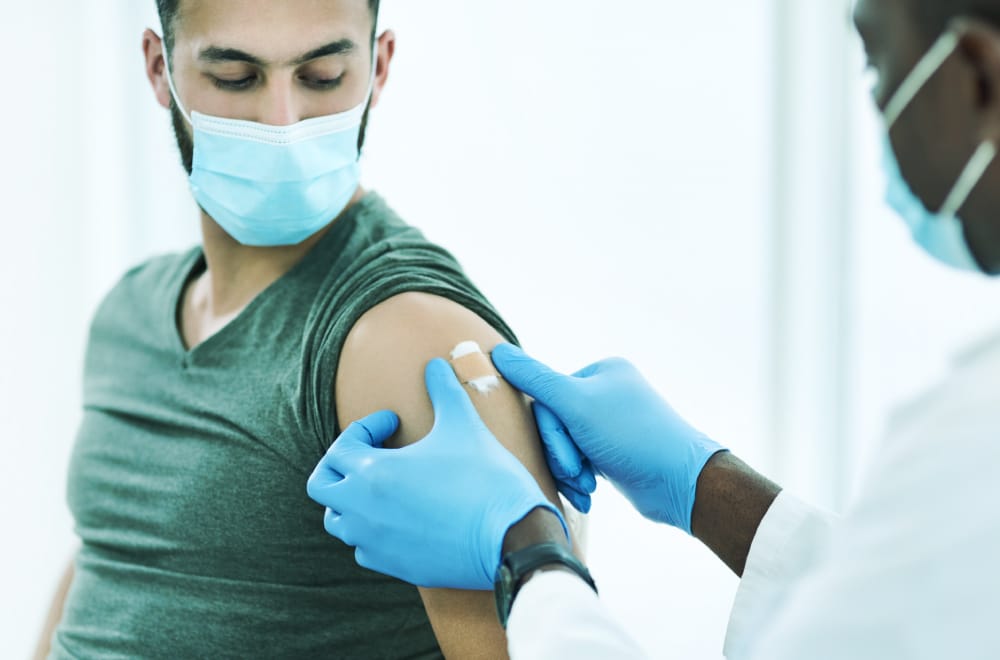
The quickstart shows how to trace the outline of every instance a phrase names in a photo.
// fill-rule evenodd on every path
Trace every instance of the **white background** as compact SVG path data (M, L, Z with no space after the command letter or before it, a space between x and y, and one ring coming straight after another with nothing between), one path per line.
M940 376L957 347L986 333L999 319L996 287L988 281L946 272L921 255L880 202L879 127L861 82L859 47L849 27L847 1L729 0L718 2L568 0L488 2L386 0L383 24L398 31L399 47L388 91L372 120L365 176L408 220L454 252L515 328L528 350L567 371L614 353L634 359L680 412L758 467L814 502L841 509L892 405ZM5 535L0 563L0 654L23 658L32 646L58 576L76 545L63 495L67 460L80 414L79 379L87 324L97 302L127 267L153 254L186 247L197 240L196 221L167 123L144 81L140 48L142 27L155 24L152 0L89 3L51 0L6 6L0 32L0 61L5 62L0 122L4 128L2 254L0 261L0 517ZM698 542L642 521L606 486L595 499L589 556L604 598L655 657L718 658L736 581Z

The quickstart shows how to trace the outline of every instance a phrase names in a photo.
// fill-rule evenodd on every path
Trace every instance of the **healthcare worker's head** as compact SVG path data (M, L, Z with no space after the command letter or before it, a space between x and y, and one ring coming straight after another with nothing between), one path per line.
M908 223L918 242L932 255L953 266L1000 274L1000 164L996 158L1000 137L1000 0L857 0L854 19L865 43L869 64L878 76L872 93L886 120L889 202Z
M337 217L358 188L359 162L369 111L378 101L387 79L396 39L391 32L375 35L379 0L156 0L164 35L147 29L143 42L147 74L158 102L171 113L184 166L190 175L192 191L203 210L240 243L258 246L290 245L300 242Z

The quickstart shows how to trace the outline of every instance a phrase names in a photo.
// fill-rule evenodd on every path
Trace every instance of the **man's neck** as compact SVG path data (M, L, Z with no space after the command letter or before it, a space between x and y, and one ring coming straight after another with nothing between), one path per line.
M210 217L203 212L201 220L206 271L194 285L201 312L216 318L235 316L262 292L288 272L310 252L336 221L297 245L273 247L254 247L242 245L230 236ZM363 197L364 191L359 187L347 208L351 207Z

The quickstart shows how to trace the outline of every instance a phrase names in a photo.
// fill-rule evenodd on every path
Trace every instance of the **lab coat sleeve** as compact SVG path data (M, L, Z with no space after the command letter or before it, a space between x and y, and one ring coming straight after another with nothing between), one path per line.
M723 653L729 658L744 657L771 615L777 611L797 579L821 560L836 518L830 514L808 505L786 492L782 492L771 506L761 523L753 541L731 614Z
M648 657L613 618L590 587L576 576L562 571L551 571L538 574L521 589L513 605L507 631L509 653L512 660L550 660L554 658L572 658L576 660L605 660L612 658L624 660Z

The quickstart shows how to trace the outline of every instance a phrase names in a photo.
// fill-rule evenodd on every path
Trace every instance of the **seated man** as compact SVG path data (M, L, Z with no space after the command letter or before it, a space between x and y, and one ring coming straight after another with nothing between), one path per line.
M417 589L358 567L350 549L323 531L323 510L306 497L306 478L343 427L374 410L391 406L402 417L397 442L413 442L430 430L432 413L423 382L424 364L468 339L488 349L515 336L450 255L401 221L379 196L359 188L357 160L364 137L364 119L385 86L394 49L392 32L374 39L378 0L158 0L165 38L148 30L143 39L147 73L159 104L171 109L181 154L202 213L203 245L184 253L154 259L128 272L100 306L91 329L84 374L84 415L70 467L68 497L82 545L64 581L69 591L56 600L39 652L56 658L305 658L489 658L506 656L505 643L489 594ZM490 428L531 470L550 499L558 500L523 396L504 385L477 404Z

